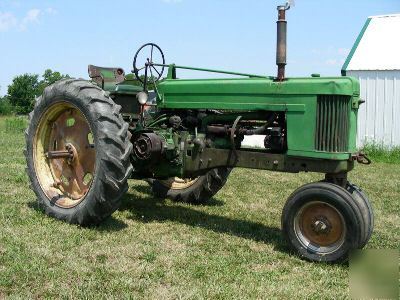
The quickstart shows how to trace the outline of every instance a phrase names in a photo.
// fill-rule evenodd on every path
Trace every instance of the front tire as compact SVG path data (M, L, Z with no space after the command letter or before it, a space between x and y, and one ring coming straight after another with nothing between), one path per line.
M362 244L365 237L364 228L364 220L359 207L355 202L352 195L345 189L337 185L325 182L318 182L305 185L296 190L288 199L284 207L282 215L282 230L285 238L289 245L302 257L310 261L327 262L339 262L344 261L348 258L349 252L353 249L357 249Z
M357 248L361 249L367 244L372 234L374 225L374 215L372 206L367 196L361 188L354 184L348 182L346 186L346 190L353 196L353 199L358 206L362 216L364 225L362 238L360 240L359 247Z
M35 193L40 207L50 216L71 223L84 225L97 224L113 213L119 206L121 198L128 188L127 180L132 171L130 156L132 149L128 136L128 124L124 122L120 113L121 107L113 102L102 89L85 80L67 79L58 82L46 88L43 94L36 102L34 110L29 114L29 126L25 133L27 170L31 183L31 187Z

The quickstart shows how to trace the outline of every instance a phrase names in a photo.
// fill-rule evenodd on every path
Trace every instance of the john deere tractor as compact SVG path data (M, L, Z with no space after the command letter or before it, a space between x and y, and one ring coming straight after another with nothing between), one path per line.
M286 24L285 15L290 5L278 6L277 37L277 76L267 76L180 66L166 63L163 52L156 44L150 43L141 47L134 57L132 74L125 74L124 69L89 66L90 81L79 79L66 79L47 87L36 102L26 134L26 157L31 185L44 212L55 218L82 225L97 224L117 210L130 178L143 179L150 183L154 196L203 205L224 186L232 169L236 167L295 173L302 172L318 172L324 174L321 181L304 185L292 193L284 206L282 216L282 232L289 245L303 257L312 261L332 262L345 260L352 249L362 248L370 238L373 226L373 213L367 197L361 189L347 180L347 173L353 169L355 162L369 163L368 157L356 151L357 112L361 101L358 81L350 77L325 77L285 78L286 52ZM178 79L178 73L181 69L236 75L229 79ZM242 146L243 138L254 135L263 138L264 148Z

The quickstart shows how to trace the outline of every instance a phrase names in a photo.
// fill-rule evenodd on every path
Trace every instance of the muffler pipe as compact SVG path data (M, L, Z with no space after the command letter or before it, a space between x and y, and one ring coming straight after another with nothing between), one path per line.
M278 71L277 78L278 81L284 81L285 77L286 55L287 49L287 30L286 11L291 7L288 1L286 5L282 5L277 7L278 12L277 31L277 40L276 59L276 63L278 67Z

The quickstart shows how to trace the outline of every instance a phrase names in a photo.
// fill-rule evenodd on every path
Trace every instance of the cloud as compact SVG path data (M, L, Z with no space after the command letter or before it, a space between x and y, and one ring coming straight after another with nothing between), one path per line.
M30 23L37 23L39 22L39 18L41 14L41 10L39 9L32 9L28 11L25 17L21 21L19 26L20 30L25 30Z
M11 13L7 12L4 13L0 12L0 32L3 31L7 31L16 26L18 22L17 18Z
M344 64L345 60L348 55L350 51L350 49L343 47L335 48L337 47L335 47L330 46L322 49L312 49L310 50L312 54L318 56L320 60L320 64L321 63L328 66L341 66Z
M18 19L13 13L9 12L0 12L0 32L5 32L14 29L21 31L23 31L27 29L29 25L39 23L43 15L53 15L58 12L53 8L50 7L43 10L36 8L31 9L27 11L25 15L22 19Z
M338 48L336 51L336 53L330 54L335 58L327 58L329 59L325 60L325 64L331 66L341 66L344 64L345 60L345 59L348 55L350 51L350 49L346 48Z

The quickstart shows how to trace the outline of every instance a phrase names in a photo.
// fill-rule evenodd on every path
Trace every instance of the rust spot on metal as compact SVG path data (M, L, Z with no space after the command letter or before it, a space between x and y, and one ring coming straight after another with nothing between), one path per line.
M47 121L40 126L40 130L36 133L35 139L40 142L44 150L43 155L36 155L36 164L40 176L38 176L41 186L48 187L43 189L50 201L55 204L62 207L72 207L79 203L89 191L94 176L96 155L94 146L93 135L89 124L81 111L74 106L62 104L57 105L49 110L49 114L52 114L51 122Z
M89 145L88 136L91 131L88 123L82 113L71 107L58 116L54 123L56 128L50 133L50 147L57 144L57 149L47 152L47 157L52 158L49 162L56 182L61 182L59 186L63 192L71 196L72 199L81 199L87 192L89 185L83 182L86 174L94 174L95 156L95 150ZM68 125L68 121L72 114L74 117L74 121L72 125ZM61 180L61 176L68 178L67 183Z
M314 244L322 246L329 246L338 242L341 238L345 229L341 218L337 211L329 205L319 202L311 205L305 209L300 217L300 228L304 236Z

